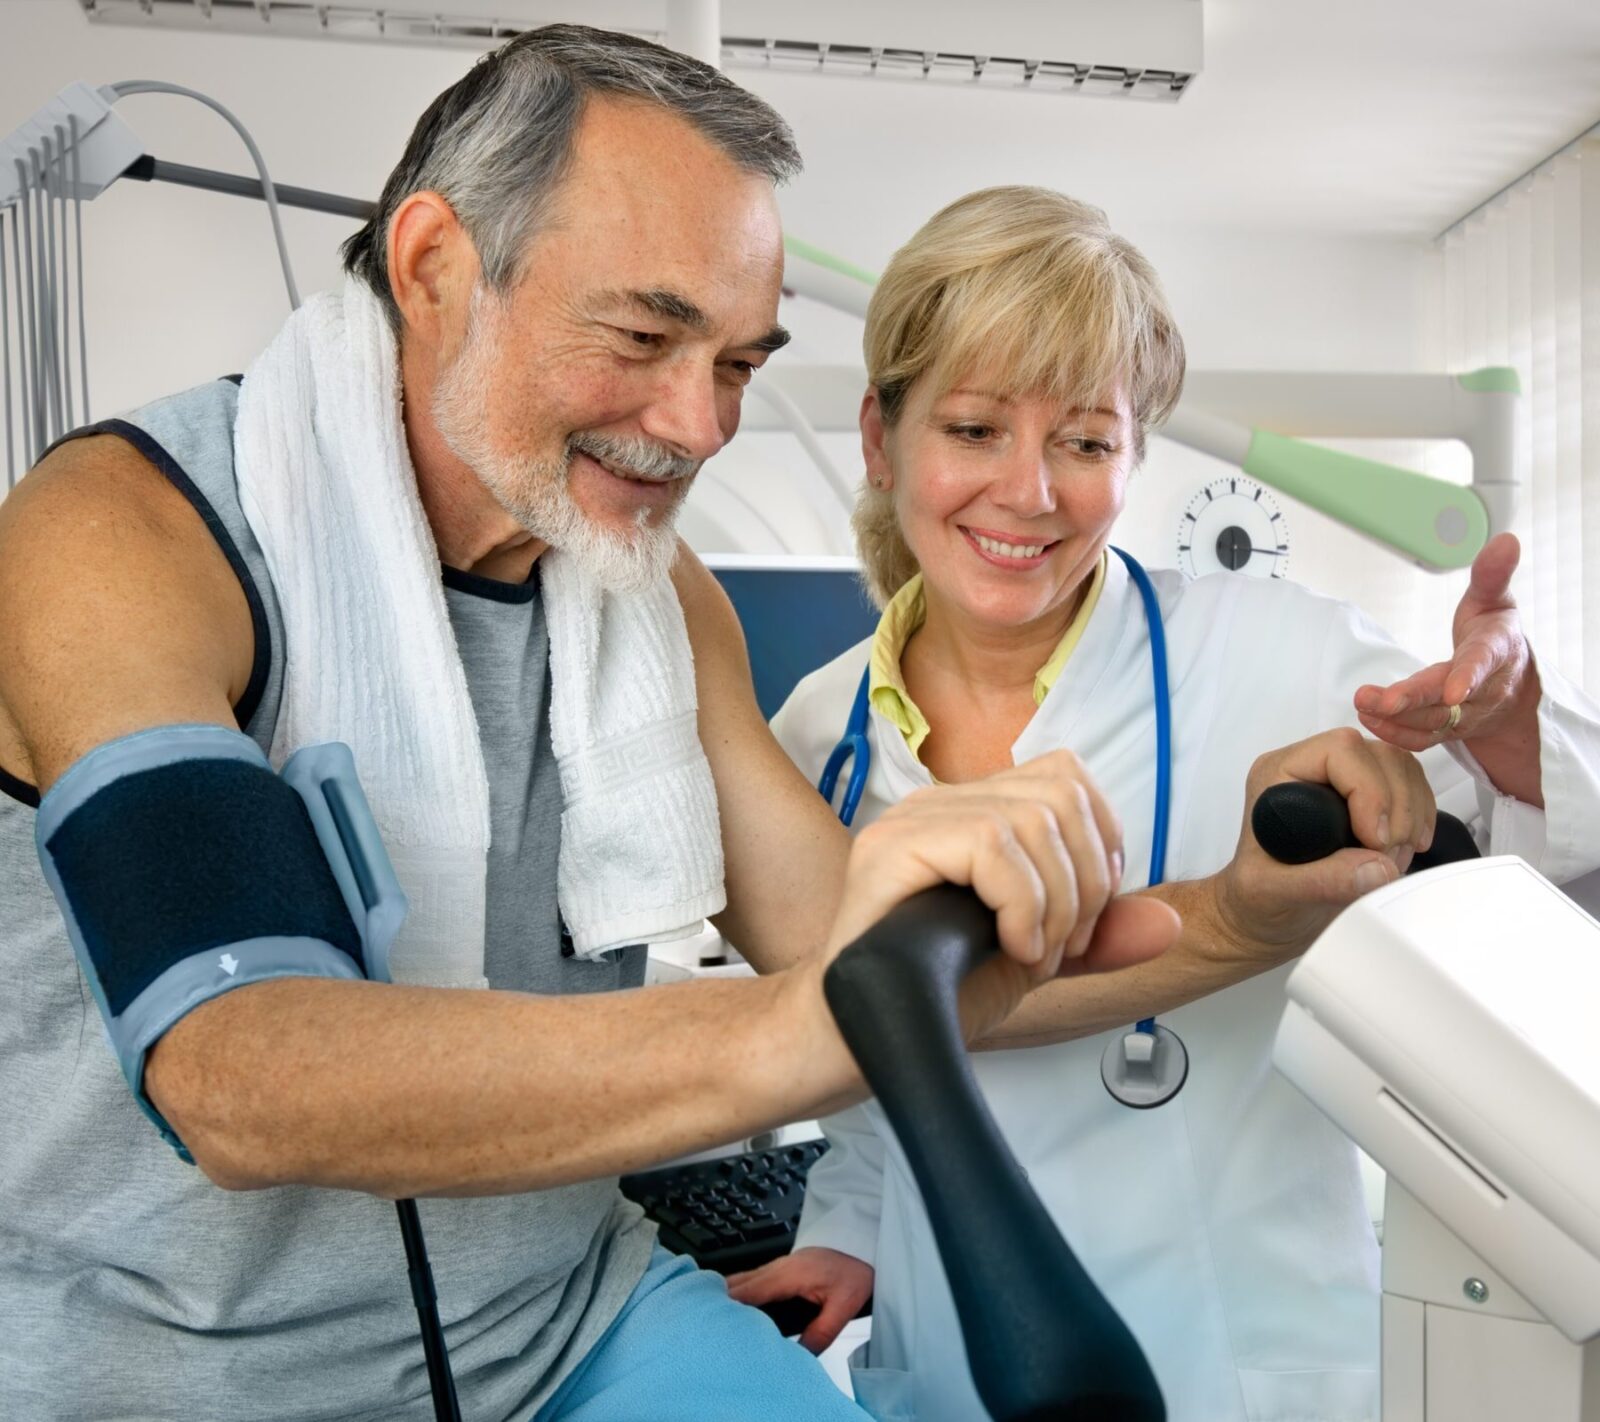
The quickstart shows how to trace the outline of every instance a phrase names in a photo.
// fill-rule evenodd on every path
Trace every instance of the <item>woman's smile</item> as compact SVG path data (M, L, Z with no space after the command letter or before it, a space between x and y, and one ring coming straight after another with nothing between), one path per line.
M1027 571L1042 566L1060 544L1060 539L1045 540L1035 537L1030 541L1019 535L958 525L959 530L977 555L990 564L1011 571Z

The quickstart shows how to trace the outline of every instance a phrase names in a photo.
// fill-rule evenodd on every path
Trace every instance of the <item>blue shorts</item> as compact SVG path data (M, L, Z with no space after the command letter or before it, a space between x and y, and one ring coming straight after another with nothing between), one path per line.
M611 1326L533 1422L623 1422L645 1418L659 1422L866 1422L867 1414L841 1393L814 1357L796 1341L785 1338L762 1312L730 1300L720 1277L656 1246L644 1276Z

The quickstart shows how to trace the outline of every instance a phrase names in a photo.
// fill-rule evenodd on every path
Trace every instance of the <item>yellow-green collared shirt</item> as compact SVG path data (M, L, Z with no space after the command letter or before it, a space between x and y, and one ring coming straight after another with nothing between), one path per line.
M932 729L905 686L900 660L907 644L926 619L926 604L923 580L920 572L899 590L884 609L873 639L870 663L869 698L872 705L901 731L913 755L920 757L920 748ZM1049 658L1035 675L1033 692L1035 705L1041 704L1058 679L1079 642L1097 603L1105 581L1107 555L1103 553L1082 604Z

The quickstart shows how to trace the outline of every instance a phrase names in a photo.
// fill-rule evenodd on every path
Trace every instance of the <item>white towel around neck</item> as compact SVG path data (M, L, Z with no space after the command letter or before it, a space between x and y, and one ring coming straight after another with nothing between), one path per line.
M396 343L377 299L354 278L340 292L316 295L293 315L245 374L233 440L242 508L265 556L283 619L283 695L270 756L277 766L302 745L341 740L348 745L411 911L391 956L395 981L441 986L484 986L485 892L490 829L489 792L478 728L443 592L437 547L420 501L403 427ZM682 611L669 577L638 594L610 594L570 558L550 549L539 562L551 660L551 731L564 797L557 887L560 909L579 956L684 935L725 904L720 829L712 777L696 732L694 670Z

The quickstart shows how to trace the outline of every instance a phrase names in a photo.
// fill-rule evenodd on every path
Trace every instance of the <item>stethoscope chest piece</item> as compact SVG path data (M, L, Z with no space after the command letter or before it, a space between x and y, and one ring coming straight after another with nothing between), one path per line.
M1136 1109L1156 1108L1176 1096L1186 1082L1189 1066L1187 1051L1180 1036L1157 1022L1148 1028L1141 1026L1116 1037L1107 1046L1102 1056L1101 1069L1102 1080L1109 1094L1123 1105Z

